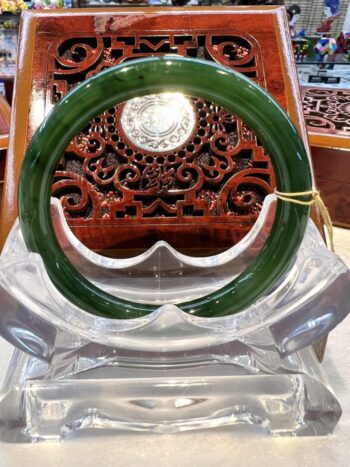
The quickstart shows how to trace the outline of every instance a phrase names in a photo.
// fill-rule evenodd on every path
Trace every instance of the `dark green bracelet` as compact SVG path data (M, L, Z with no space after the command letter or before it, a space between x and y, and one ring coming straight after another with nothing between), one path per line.
M117 104L138 96L163 92L175 91L212 101L222 106L243 120L255 133L271 157L277 181L277 189L281 192L304 192L312 189L312 181L308 158L298 133L286 114L268 94L248 79L237 73L216 64L200 60L166 56L132 61L106 70L82 83L59 102L37 130L26 153L19 184L19 214L23 235L28 249L41 255L47 271L54 285L69 301L88 312L105 317L123 319L142 317L154 311L158 306L136 303L115 297L97 288L73 267L61 249L55 235L50 212L50 198L54 172L56 165L72 139L95 116ZM250 305L269 290L286 271L295 256L303 238L309 215L309 207L278 200L274 225L266 243L254 262L240 275L225 287L207 296L177 305L185 312L202 317L219 317L239 312Z

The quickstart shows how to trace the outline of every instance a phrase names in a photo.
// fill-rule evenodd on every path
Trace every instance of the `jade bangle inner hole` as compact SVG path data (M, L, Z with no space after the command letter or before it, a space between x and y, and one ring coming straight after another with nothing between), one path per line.
M231 189L227 188L233 176L244 170L249 170L256 164L254 151L258 150L254 139L247 150L247 140L253 138L250 130L227 110L214 103L178 92L169 92L133 98L96 116L72 141L58 165L52 194L60 200L68 222L74 228L74 221L79 218L88 219L95 215L104 222L111 220L110 204L119 203L121 207L116 220L130 225L137 213L131 206L123 210L123 198L133 191L137 198L143 197L144 208L156 199L165 201L170 211L156 209L152 215L156 222L161 218L174 222L173 207L191 192L192 186L199 182L195 192L197 198L206 201L210 208L210 220L220 220L220 216L253 220L257 219L264 197L272 190L269 174L259 172L258 168L253 172L254 182L245 183L243 176ZM181 253L191 256L207 257L222 253L234 243L226 248L213 246L209 248L195 234L189 247L174 246ZM104 249L98 252L103 256L122 259L137 256L148 250L151 245L136 248L131 244L126 247ZM220 202L223 213L218 217L214 202ZM196 222L206 214L189 216ZM81 187L81 177L85 178L85 188ZM260 166L268 167L269 162L265 160ZM96 236L99 231L94 231L92 226L87 226ZM231 224L231 228L237 230L236 224ZM226 189L227 193L219 196Z
M147 303L159 306L166 304L175 304L182 300L191 300L204 296L217 290L237 277L256 257L260 251L269 233L275 213L276 199L274 195L269 195L264 203L263 208L255 226L242 241L225 251L214 256L204 258L184 255L163 242L159 242L147 251L131 258L118 259L106 257L89 250L73 235L66 222L59 201L52 199L51 209L54 229L63 251L73 266L89 280L101 289L115 296L140 303Z

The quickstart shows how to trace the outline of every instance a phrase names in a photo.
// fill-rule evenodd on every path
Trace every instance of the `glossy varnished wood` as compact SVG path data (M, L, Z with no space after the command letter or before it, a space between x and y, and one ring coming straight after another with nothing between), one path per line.
M6 236L17 214L16 188L24 151L35 130L58 99L87 74L82 64L75 64L66 42L77 38L94 38L100 42L106 38L107 42L117 37L133 37L163 35L170 37L187 35L194 41L200 35L229 36L248 37L253 45L255 70L255 80L269 92L287 110L307 145L296 74L288 34L288 26L283 8L268 7L263 9L251 8L189 8L149 9L87 10L72 10L68 13L44 12L30 12L23 15L16 87L14 117L6 176L6 182L2 215L2 241ZM188 247L188 236L191 235L192 244L201 248L226 247L238 241L250 230L256 219L258 211L248 210L229 215L184 216L180 220L167 216L156 216L146 219L141 216L127 215L121 218L104 217L99 204L93 216L83 216L81 208L69 208L69 202L66 206L67 219L75 234L88 246L93 249L146 247L163 238L178 248ZM274 188L274 178L266 156L262 154L256 160L264 162L266 168L251 174L257 178L261 177L261 171L266 170L267 186L260 181L264 195ZM94 59L94 48L85 47L86 60L91 60L86 70L96 72L100 62ZM66 185L71 183L66 166L62 166L65 176L59 175L55 188L64 201L61 190L65 181ZM234 68L237 63L230 61L226 53L219 54L218 47L211 50L215 60ZM140 54L133 51L130 45L122 58L137 58ZM260 201L249 194L249 204L256 207ZM82 189L84 193L95 193L88 185L85 180ZM253 152L261 151L255 141ZM152 55L163 52L154 48ZM164 190L156 195L161 199ZM176 50L182 55L186 51ZM145 55L143 44L141 54ZM241 71L248 73L242 66ZM108 62L108 50L105 55Z
M346 89L332 88L302 87L302 94L304 110L309 137L317 185L329 210L333 224L350 228L350 108L350 90Z
M11 111L10 107L4 97L0 95L0 205L2 200L2 193L4 184L5 164L9 138L10 119Z
M11 113L11 109L8 103L5 98L1 95L0 96L0 150L7 149L8 147L9 135L10 123Z

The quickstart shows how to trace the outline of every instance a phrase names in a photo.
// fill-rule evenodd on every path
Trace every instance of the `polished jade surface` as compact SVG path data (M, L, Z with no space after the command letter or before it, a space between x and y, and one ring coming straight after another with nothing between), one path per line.
M111 318L124 319L141 317L155 310L157 306L123 300L98 289L73 267L61 249L55 235L50 212L50 197L54 171L59 160L73 137L94 117L110 107L135 97L149 94L174 91L209 100L222 106L243 120L255 133L271 158L275 172L278 191L283 192L304 192L312 189L312 180L308 158L303 144L295 128L285 112L267 93L247 78L229 69L207 61L169 56L136 60L108 69L82 83L59 102L43 122L33 137L25 156L19 186L19 214L23 235L29 250L40 254L51 279L59 291L71 302L90 313ZM233 281L221 289L204 297L177 305L185 312L202 317L215 317L229 315L243 310L269 291L286 271L293 260L303 238L309 215L309 207L279 200L272 230L258 257ZM301 200L308 201L310 196L301 196Z

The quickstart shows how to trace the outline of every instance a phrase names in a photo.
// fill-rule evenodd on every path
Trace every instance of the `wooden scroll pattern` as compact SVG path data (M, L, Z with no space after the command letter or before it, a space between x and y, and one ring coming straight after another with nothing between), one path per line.
M173 224L181 237L181 226L193 223L209 226L218 221L226 231L234 229L234 233L222 236L228 244L237 241L245 235L258 216L265 196L272 191L275 182L269 159L254 135L244 123L221 107L193 96L188 96L194 110L196 122L192 133L184 144L168 152L144 151L132 143L123 130L120 119L125 104L112 108L97 116L70 144L56 171L52 193L60 199L70 226L81 225L92 228L97 225L119 226L136 225L140 227L152 225L156 230L163 224ZM108 67L133 59L158 55L173 54L215 61L242 73L265 88L265 80L259 46L251 35L241 32L233 34L178 34L174 33L153 35L137 33L119 36L77 37L61 38L49 52L49 86L51 103L55 103L79 83ZM116 238L105 238L94 247L118 247L119 241L125 245L123 234ZM221 244L216 235L215 246L230 246Z
M303 105L306 123L309 130L331 133L345 134L349 135L350 131L350 91L345 89L333 89L311 88L306 88L303 98Z

